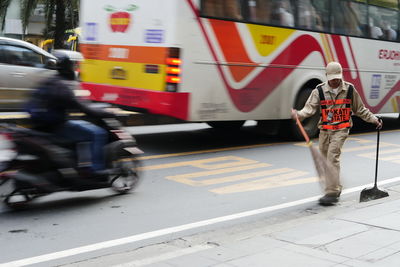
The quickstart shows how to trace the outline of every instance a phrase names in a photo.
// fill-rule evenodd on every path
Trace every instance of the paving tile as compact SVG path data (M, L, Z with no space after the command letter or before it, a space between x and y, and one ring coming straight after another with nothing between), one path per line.
M320 220L313 222L292 227L293 228L272 234L275 237L279 239L294 243L299 244L314 246L320 246L334 241L339 239L359 233L365 231L369 229L369 227L355 223L338 220Z
M397 243L394 243L388 246L388 248L398 251L400 251L400 242L395 242Z
M388 266L384 266L378 263L371 263L355 259L347 261L343 263L342 264L342 265L352 267L390 267ZM333 267L337 267L335 264Z
M366 219L367 220L374 218L378 218L385 215L395 212L399 211L400 207L400 200L392 200L389 202L384 202L377 204L373 202L368 202L363 205L357 209L349 212L341 213L335 215L335 218L364 223Z
M155 267L174 267L174 265L171 265L167 263L162 263L162 262L160 263L154 263L150 265L146 265L148 266ZM135 266L134 264L132 267Z
M380 260L378 262L381 266L390 267L399 267L400 265L400 251L396 251L395 253Z
M287 242L281 241L267 236L261 235L262 236L258 236L235 241L227 244L222 245L227 248L233 248L236 250L242 251L247 253L248 254L252 254L266 250L287 245Z
M215 260L214 260L200 256L196 254L192 254L179 257L165 261L164 263L171 265L175 267L189 267L187 266L194 267L201 267L214 266L214 265L222 263Z
M333 267L336 263L306 255L297 253L279 248L277 248L269 252L259 253L228 262L228 264L239 267L247 266L256 267L265 267L269 266L284 267L302 266L311 267Z
M342 256L331 254L325 251L318 248L312 248L301 245L288 245L283 248L291 251L297 253L302 254L321 259L330 261L336 263L342 263L348 260L348 258Z
M340 255L354 259L358 258L378 250L383 247L386 247L397 242L400 233L398 233L393 231L381 229L374 229L369 231L357 234L331 243L325 246L325 247L329 253Z
M357 259L368 262L373 263L380 261L395 254L396 254L396 250L388 248L382 248L377 250L362 256Z
M242 250L238 248L235 248L235 246L229 247L220 246L206 251L199 252L198 254L203 257L219 261L219 262L223 262L239 258L251 254L251 252L247 250Z
M400 213L398 212L394 212L392 213L371 219L365 221L365 223L376 226L386 228L397 230L400 230Z

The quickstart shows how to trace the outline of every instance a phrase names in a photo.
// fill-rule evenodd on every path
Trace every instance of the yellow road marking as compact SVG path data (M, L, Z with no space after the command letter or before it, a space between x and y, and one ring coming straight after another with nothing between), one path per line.
M139 160L144 160L157 159L171 157L182 156L199 154L212 153L218 152L229 151L247 149L257 148L262 147L266 147L276 145L288 144L291 142L283 142L283 143L263 144L254 145L240 146L225 148L215 149L203 150L187 152L176 153L164 154L157 155L147 156L138 157Z
M298 143L293 144L296 146L305 147L309 147L309 145L305 142L302 142Z
M400 152L400 148L396 149L392 149L380 151L379 152L380 155L393 153ZM376 152L371 152L367 153L360 154L356 155L359 156L369 158L375 158L376 156ZM381 159L383 159L382 157Z
M358 138L352 137L351 136L347 138L347 141L355 141L355 142L363 144L363 143L367 143L376 142L371 140Z
M192 174L187 175L167 176L167 179L194 186L204 186L217 184L237 181L255 178L282 173L293 171L293 169L285 168L275 169L263 171L249 173L236 175L232 176L217 178L197 181L191 180L191 178L202 177L197 175L195 177L191 176ZM252 167L252 165L248 167Z
M137 157L138 160L145 160L158 159L172 157L191 155L210 153L239 150L256 148L272 146L279 145L285 145L293 143L294 142L279 142L281 143L263 144L240 146L225 148L215 149L203 150L186 152L176 153L164 154L147 156ZM366 132L368 133L351 134L352 137L357 136L361 136L371 134L371 133ZM385 131L381 131L381 133L399 132L400 130L383 130ZM301 143L297 143L294 145L307 146L305 142Z
M308 172L300 171L295 171L293 172L257 180L249 182L232 185L219 188L209 190L214 193L221 194L237 193L240 192L255 191L265 189L288 186L307 183L314 183L318 181L318 177L311 177L299 179L292 179L294 178L303 176L308 174Z
M366 146L363 146L347 148L344 147L342 150L342 152L352 152L359 151L363 150L376 149L376 144L372 145ZM394 144L385 143L381 143L380 146L380 147L384 147L395 146Z
M271 164L265 163L257 163L259 164L254 164L242 166L228 168L224 168L215 170L203 171L185 174L176 175L172 176L167 176L172 178L170 179L180 179L181 177L188 178L195 178L220 174L233 172L247 170L251 169L262 168L271 166Z
M392 155L394 156L385 157L381 157L378 159L385 161L395 161L400 160L400 155ZM374 156L373 158L375 158Z
M235 156L225 156L223 157L218 157L198 160L178 162L147 166L141 167L140 170L154 170L170 168L186 166L190 166L199 168L212 170L215 169L225 168L237 166L251 164L255 164L259 162L254 160L239 157ZM218 163L216 164L209 164L211 163Z

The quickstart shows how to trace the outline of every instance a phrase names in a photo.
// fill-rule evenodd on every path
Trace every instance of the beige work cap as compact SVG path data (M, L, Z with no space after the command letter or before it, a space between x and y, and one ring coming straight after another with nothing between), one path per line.
M326 72L327 80L337 79L341 79L343 78L342 73L342 67L340 63L336 62L330 62L326 67Z

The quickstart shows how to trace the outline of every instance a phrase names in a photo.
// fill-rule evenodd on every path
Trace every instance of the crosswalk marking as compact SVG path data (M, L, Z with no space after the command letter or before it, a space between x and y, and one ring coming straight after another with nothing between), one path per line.
M293 169L287 168L282 168L278 169L275 169L267 170L256 172L246 173L237 175L218 178L203 180L199 180L195 181L190 179L190 177L183 175L172 176L168 176L166 177L167 179L177 181L182 183L189 184L195 186L204 186L217 184L237 181L244 180L261 177L265 176L272 175L289 172L293 171ZM201 176L196 176L199 177Z
M347 141L356 141L354 142L359 143L361 144L374 142L376 142L371 140L359 138L353 137L349 137L348 136Z
M225 194L243 192L260 190L265 189L269 189L279 187L289 186L299 184L310 183L314 183L318 181L318 178L314 177L310 177L299 179L292 179L295 178L300 177L308 174L308 172L300 171L295 171L288 173L266 178L256 180L245 183L236 184L218 188L213 189L209 190L214 193L221 194Z
M176 181L193 185L197 186L202 184L194 181L190 179L208 176L221 174L235 172L253 169L259 168L263 168L271 166L271 164L265 163L257 163L259 164L254 164L236 167L230 168L226 168L215 170L207 171L203 171L191 173L169 176L166 177L167 179Z
M396 154L398 155L394 155L386 157L380 157L380 160L389 161L395 161L400 160L400 154Z
M353 147L344 147L342 150L342 152L353 152L365 150L376 149L376 144L372 145L365 146ZM393 144L385 143L381 143L380 146L381 148L386 147L391 147L395 146Z
M212 187L207 189L211 192L218 194L227 194L291 186L318 182L318 177L311 176L308 172L289 168L273 168L272 164L246 158L231 155L229 156L214 157L203 159L160 164L142 167L141 169L146 171L167 169L171 168L188 167L183 170L193 170L187 173L165 176L166 179L191 186L202 187ZM344 146L343 151L347 153L356 152L366 152L357 154L357 156L366 158L375 159L376 155L376 141L351 137L347 139L351 142L352 147ZM381 142L380 160L385 160L393 163L400 164L400 145L383 142ZM304 142L294 144L294 145L304 147L308 145ZM235 174L235 172L244 172L240 174Z
M400 148L398 149L391 149L379 151L379 155L383 155L392 153L396 153L400 152ZM371 152L359 154L357 156L368 158L375 158L376 156L376 150L375 152ZM385 158L380 157L381 160L382 158L382 160Z
M258 161L240 157L234 156L226 156L222 157L217 157L198 160L187 161L170 163L155 165L141 167L140 170L154 170L170 168L178 167L189 166L195 167L203 169L210 169L208 170L216 169L232 167L240 165L253 164L258 163Z

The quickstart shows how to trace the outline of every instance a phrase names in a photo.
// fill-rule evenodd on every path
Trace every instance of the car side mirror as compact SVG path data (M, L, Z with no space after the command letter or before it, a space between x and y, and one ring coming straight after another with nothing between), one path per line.
M45 68L55 70L56 68L57 61L54 59L49 58L46 63L45 66Z

